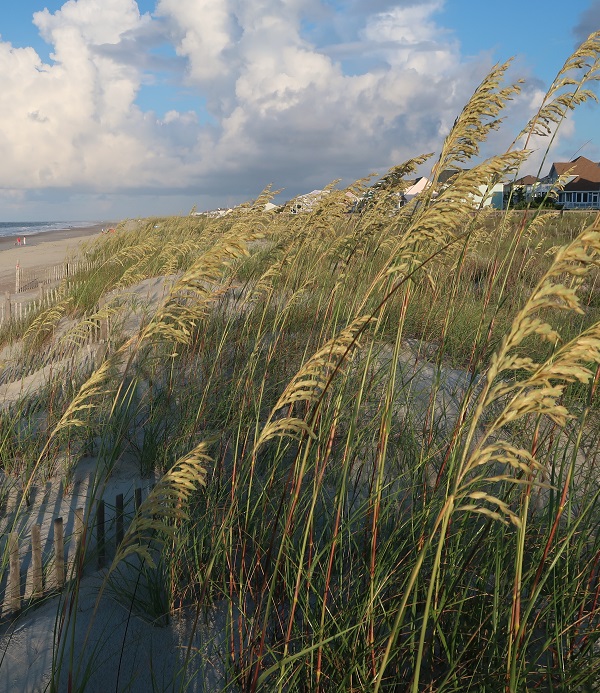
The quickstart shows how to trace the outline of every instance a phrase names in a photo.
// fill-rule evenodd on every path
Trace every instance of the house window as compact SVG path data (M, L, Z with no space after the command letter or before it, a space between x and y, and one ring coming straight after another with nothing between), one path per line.
M571 202L572 200L572 193L570 192L566 192L565 194L564 192L565 198L565 202Z
M587 203L588 201L588 194L589 193L586 192L582 193L582 201L583 203Z

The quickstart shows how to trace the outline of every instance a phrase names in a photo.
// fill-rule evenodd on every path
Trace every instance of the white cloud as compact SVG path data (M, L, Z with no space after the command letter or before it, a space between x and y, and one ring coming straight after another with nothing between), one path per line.
M41 36L48 42L56 46L58 51L67 48L62 41L67 35L76 36L92 44L111 43L117 42L122 33L135 27L140 21L139 9L135 0L68 0L59 11L52 14L46 9L34 14L34 24L39 28Z
M177 53L185 57L189 62L189 75L192 80L201 83L225 77L229 71L228 53L231 43L232 33L235 27L232 20L230 0L221 0L217 3L213 0L159 0L157 4L157 14L167 18L172 22L173 32Z
M32 48L14 48L7 42L0 42L0 91L4 107L0 108L0 154L4 163L0 173L0 186L7 188L37 189L47 187L80 187L113 189L124 185L127 178L137 180L147 152L158 146L147 120L133 104L142 79L139 71L104 56L94 49L108 42L117 43L121 35L150 20L140 16L134 0L71 1L53 16L46 10L35 15L35 22L44 38L53 45L52 64L44 64Z
M422 75L441 75L450 71L458 62L458 45L451 41L432 20L432 15L443 6L442 0L429 0L416 5L398 6L369 17L362 35L369 42L382 45L381 52L391 67L405 69L413 69Z

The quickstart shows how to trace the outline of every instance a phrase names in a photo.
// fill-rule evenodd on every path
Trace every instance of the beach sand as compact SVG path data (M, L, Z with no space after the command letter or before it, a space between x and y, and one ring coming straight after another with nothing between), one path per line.
M0 295L7 291L14 294L15 288L15 271L17 263L24 269L42 268L62 263L68 258L74 258L81 245L87 241L91 241L102 234L102 229L114 226L114 222L104 222L93 226L82 228L69 228L55 231L26 235L26 246L15 246L16 237L0 237Z

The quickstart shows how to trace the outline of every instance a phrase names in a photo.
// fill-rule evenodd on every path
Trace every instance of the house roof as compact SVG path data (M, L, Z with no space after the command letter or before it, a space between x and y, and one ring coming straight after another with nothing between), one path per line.
M415 182L404 190L404 195L407 200L413 197L417 194L421 192L430 185L430 181L425 177L418 177Z
M533 185L538 182L538 178L532 175L526 175L514 181L513 185L520 186Z
M443 184L449 183L447 182L462 171L456 169L445 169L440 172L438 179L438 183Z
M564 186L564 191L595 191L600 190L600 181L591 181L581 177L577 177L576 179L570 182Z
M557 162L553 163L552 168L557 175L561 175L569 172L573 178L565 185L565 189L572 190L598 189L598 185L600 185L600 164L594 162L582 156L580 156L570 162ZM587 186L592 183L592 187Z

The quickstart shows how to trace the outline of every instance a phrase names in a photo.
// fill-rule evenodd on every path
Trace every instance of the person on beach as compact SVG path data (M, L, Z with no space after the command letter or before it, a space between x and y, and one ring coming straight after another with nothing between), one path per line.
M21 239L22 238L18 237L16 242L15 245L20 246L21 244Z

